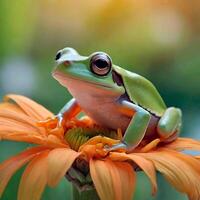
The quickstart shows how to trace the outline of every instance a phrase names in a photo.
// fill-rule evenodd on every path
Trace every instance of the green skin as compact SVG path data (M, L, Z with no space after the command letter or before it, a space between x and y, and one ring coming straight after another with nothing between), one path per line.
M57 66L53 69L53 77L60 82L63 86L67 88L74 98L66 104L56 117L58 118L60 125L66 116L76 116L80 111L84 111L89 116L98 124L107 128L116 129L121 128L124 133L123 140L118 144L107 149L111 151L119 148L123 148L129 151L138 146L142 139L153 132L166 141L174 140L180 132L181 124L181 110L174 107L167 108L160 95L153 84L142 76L124 69L111 63L110 65L111 69L107 74L100 75L91 70L91 65L94 65L92 60L97 55L109 56L102 52L98 52L94 53L89 56L81 56L73 48L66 48L59 51L56 57ZM126 116L121 110L123 109L133 111L133 116ZM118 77L118 82L113 76L114 73ZM97 65L102 65L102 63L97 63Z

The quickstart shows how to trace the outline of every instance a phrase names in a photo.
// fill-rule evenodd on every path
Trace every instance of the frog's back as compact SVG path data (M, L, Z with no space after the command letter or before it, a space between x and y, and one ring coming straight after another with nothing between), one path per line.
M127 93L131 101L136 104L141 106L145 109L154 114L157 116L162 116L165 110L166 110L166 106L163 100L155 87L150 81L143 77L135 73L131 72L119 67L114 65L113 67L114 69L119 75L122 74L121 77Z

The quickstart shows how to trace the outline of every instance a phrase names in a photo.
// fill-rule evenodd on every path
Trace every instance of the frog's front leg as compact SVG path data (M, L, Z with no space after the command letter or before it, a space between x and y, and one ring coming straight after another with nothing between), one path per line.
M60 111L59 113L52 118L48 119L44 121L41 121L39 122L40 126L44 126L48 127L50 124L56 120L57 126L57 127L61 127L63 122L66 120L70 119L74 117L78 114L80 113L81 109L77 102L73 97Z
M59 123L60 126L64 120L67 120L72 118L79 114L81 111L81 109L77 102L75 98L73 98L66 104L65 105L56 116L57 116Z
M168 108L160 119L157 126L157 130L159 135L163 140L167 142L176 139L180 131L182 123L182 113L180 109L173 107L169 107L171 108Z
M121 103L121 106L130 110L131 108L135 113L132 118L127 129L126 130L122 142L113 146L107 149L110 151L123 148L123 149L127 149L125 150L130 151L136 147L141 141L144 138L146 130L148 126L151 116L151 114L147 111L141 107L137 105L127 101L123 100Z

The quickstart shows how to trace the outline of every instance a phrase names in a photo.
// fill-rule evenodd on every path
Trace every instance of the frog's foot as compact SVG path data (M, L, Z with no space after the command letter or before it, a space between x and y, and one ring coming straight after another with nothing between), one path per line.
M57 116L56 114L56 117L58 121L58 122L57 126L60 127L61 127L64 120L63 116L60 112Z
M120 142L120 143L112 145L113 146L105 146L104 148L107 152L116 151L128 151L129 149L128 145L126 143L122 142Z
M172 107L171 107L167 109L164 114L160 119L158 123L157 130L160 137L163 142L170 142L176 139L178 136L180 132L182 121L182 114L180 109Z
M59 114L54 116L55 117L48 118L45 120L37 122L38 126L48 128L58 128L62 127L63 120L63 116L60 112Z

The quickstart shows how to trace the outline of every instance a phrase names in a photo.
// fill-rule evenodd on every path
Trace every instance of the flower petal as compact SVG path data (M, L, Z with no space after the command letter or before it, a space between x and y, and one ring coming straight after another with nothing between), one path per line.
M95 160L91 159L90 162L90 173L98 194L99 195L101 200L123 200L125 199L130 200L132 197L134 191L135 181L135 173L132 168L128 163L117 162L113 162L107 159L108 160Z
M5 100L10 100L10 99L16 102L22 109L25 113L36 120L44 120L49 117L52 117L53 115L52 113L42 106L41 105L26 97L19 95L10 94L10 95L5 96Z
M149 153L138 154L152 161L154 164L157 170L161 172L172 185L179 191L187 194L190 200L195 200L199 199L200 195L200 163L198 160L191 156L182 154L175 151L163 148L156 151Z
M46 136L46 130L43 128L38 127L35 120L28 116L18 108L16 108L16 105L9 104L11 105L9 106L4 103L3 102L3 106L0 106L0 138L5 139L4 137L6 137L11 133L26 133L27 137L29 134L30 136L35 135L41 136Z
M3 110L1 109L6 109L14 111L25 114L23 110L18 106L9 102L3 102L1 103L0 104L0 109Z
M186 150L195 150L200 151L200 141L189 138L177 138L176 140L166 145L165 144L165 148L167 148L179 151Z
M110 161L110 164L112 167L111 173L115 189L116 200L122 200L126 199L127 200L132 199L135 187L135 178L136 180L135 172L130 164L123 162L114 162ZM119 182L117 181L116 180L117 175L119 178Z
M15 156L14 156L0 164L0 196L1 196L8 182L14 173L25 164L35 156L39 153L45 150L47 148L41 147L33 147Z
M12 110L12 107L6 105L4 106L0 106L0 139L7 140L11 140L25 142L33 143L42 145L46 145L62 147L66 146L66 142L60 138L50 134L45 129L41 127L38 127L35 121L35 120L28 116L24 113L17 110Z
M6 131L11 131L9 132L16 131L33 131L37 133L39 133L39 129L40 130L37 126L35 120L31 118L25 114L20 112L8 109L1 109L0 107L0 129L1 132Z
M0 139L9 140L21 141L34 143L38 144L42 144L43 140L47 139L47 130L44 129L46 128L38 127L36 121L33 117L27 115L19 106L9 103L3 103L1 104L0 105Z
M45 138L40 137L42 136L34 135L28 135L25 133L18 133L12 132L14 133L8 133L10 134L4 133L5 134L0 133L0 139L13 141L26 142L36 144L42 144L42 145L46 143L47 143L47 138L45 141Z
M18 196L18 200L39 200L44 189L46 185L47 181L47 158L49 151L50 150L46 150L46 151L42 153L38 156L33 159L28 165L25 170L22 176L19 187Z
M157 186L156 175L156 171L154 166L152 162L139 156L135 155L129 155L129 158L137 164L146 174L149 178L151 182L152 186L152 195L155 195L157 191Z
M155 195L157 191L156 171L154 165L151 160L146 159L143 157L133 153L128 154L122 153L116 153L114 152L110 154L110 157L112 160L119 161L131 160L139 166L146 174L149 178L151 182L152 186L152 194Z
M101 160L95 160L91 159L90 162L90 170L91 176L97 191L99 196L101 200L115 200L115 192L113 186L113 181L110 172L109 166L105 161Z
M58 148L51 151L48 156L48 185L52 187L56 186L61 179L65 174L71 166L74 161L80 154L70 149L64 148Z

